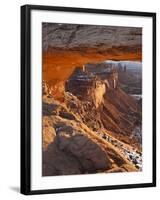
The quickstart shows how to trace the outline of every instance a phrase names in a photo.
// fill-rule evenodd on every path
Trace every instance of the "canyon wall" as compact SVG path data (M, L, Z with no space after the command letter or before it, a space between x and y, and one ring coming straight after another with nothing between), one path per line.
M141 115L140 106L132 97L128 95L119 87L118 74L115 70L110 70L112 71L104 72L99 66L99 72L95 69L89 72L86 66L86 72L80 68L76 69L72 75L67 81L65 90L76 96L80 101L84 102L85 106L86 106L85 111L87 120L89 120L88 118L92 119L96 125L96 120L95 120L97 115L97 128L99 124L104 127L109 131L114 132L116 136L118 135L123 137L126 142L136 142L136 138L132 138L132 141L129 138L131 133L134 129L136 124L141 125ZM92 128L96 126L92 124L89 128ZM107 69L108 64L105 64ZM95 110L95 113L90 110ZM88 102L90 105L89 107Z

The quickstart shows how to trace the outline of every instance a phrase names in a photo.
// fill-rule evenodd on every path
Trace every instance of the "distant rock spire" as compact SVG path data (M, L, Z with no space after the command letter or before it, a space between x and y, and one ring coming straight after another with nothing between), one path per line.
M85 71L85 65L83 65L83 69L82 69L84 73Z

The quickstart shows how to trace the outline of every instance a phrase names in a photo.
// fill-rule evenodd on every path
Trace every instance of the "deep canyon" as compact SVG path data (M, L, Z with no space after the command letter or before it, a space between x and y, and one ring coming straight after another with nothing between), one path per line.
M142 121L141 107L142 99L136 98L133 95L141 95L142 91L141 89L142 53L142 32L141 28L137 28L85 25L55 24L43 23L42 27L43 61L43 96L42 100L43 120L43 166L42 175L44 176L77 174L123 172L142 171L142 135L141 131Z

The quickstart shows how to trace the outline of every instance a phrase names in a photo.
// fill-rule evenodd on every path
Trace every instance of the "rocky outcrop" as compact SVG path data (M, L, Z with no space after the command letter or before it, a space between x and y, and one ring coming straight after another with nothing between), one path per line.
M112 49L116 48L120 50L123 47L127 49L127 51L134 51L134 47L136 47L141 48L142 38L142 28L128 27L109 26L91 25L68 24L48 23L44 23L42 24L43 44L43 51L53 50L51 48L72 49L91 48L91 49L99 47L97 48L102 51L108 49Z
M95 140L94 137L87 135L87 131L78 130L73 126L66 121L64 122L63 120L59 119L56 121L59 123L63 121L63 125L61 127L63 130L58 131L57 135L54 140L55 141L51 142L48 148L43 154L44 159L43 160L43 167L44 165L43 175L56 175L71 174L94 173L98 171L99 170L103 170L110 169L111 167L111 163L108 156L106 151L103 148L100 143ZM57 124L56 122L55 127ZM47 169L50 168L50 170Z
M53 87L53 91L61 98L63 94L63 85L65 82L71 75L77 66L81 67L89 63L98 63L107 60L135 60L142 61L142 29L133 27L124 27L102 26L87 25L65 24L43 23L42 27L43 63L43 78L49 85Z
M105 124L102 118L107 120L110 116L110 113L105 113L105 117L101 117L103 113L97 113L97 109L103 109L102 106L106 105L105 102L100 103L101 107L97 108L94 102L90 102L78 99L78 98L69 92L65 92L64 99L63 103L56 100L51 96L44 91L43 100L43 176L77 174L95 173L102 172L114 172L133 171L137 171L137 168L128 161L128 159L123 156L122 152L118 150L113 142L114 140L110 140L106 134L106 130L109 130L109 127L104 127ZM117 130L117 127L115 127L111 124L113 131ZM115 113L120 115L120 112ZM121 130L119 127L119 134ZM105 93L102 98L104 99ZM109 133L112 135L112 132Z
M139 109L138 102L132 97L126 94L120 87L118 76L118 72L111 66L107 68L105 60L136 60L141 61L142 57L142 28L124 27L98 26L66 24L57 24L43 23L42 27L43 63L43 133L43 176L92 173L107 172L140 171L142 166L141 151L141 138L138 133L138 141L135 127L141 128L141 110Z
M56 134L55 129L54 129L49 121L44 119L43 117L43 124L42 122L43 126L42 128L43 130L43 135L42 133L43 137L42 139L43 143L43 150L46 150L51 142L53 142L55 138Z
M72 75L68 81L67 79L65 86L65 90L71 92L71 93L76 95L79 99L87 101L93 102L96 107L97 109L102 102L103 98L103 96L106 91L106 83L102 81L92 74L87 72L88 71L82 71L82 69L80 68L76 68L76 69ZM78 87L78 91L77 89Z
M129 165L131 169L137 170L115 149L113 145L109 143L102 138L94 131L87 126L84 119L86 112L83 103L76 97L67 92L65 95L65 102L61 103L49 96L47 94L43 96L43 176L59 175L76 174L81 174L102 172L106 172L114 167L118 167L124 170L124 165ZM90 120L96 124L96 116ZM99 132L103 130L99 128ZM82 114L77 113L76 110ZM129 171L126 168L125 171Z
M99 108L103 101L103 97L106 92L106 84L104 82L100 81L96 81L96 83L95 87L93 91L93 101L96 108L96 109Z
M140 107L133 97L126 94L119 86L118 77L118 73L114 70L103 72L94 70L90 71L89 69L84 72L82 69L77 69L73 74L67 82L66 86L66 90L75 95L81 102L76 111L76 113L78 109L81 113L78 112L82 119L84 123L92 129L97 130L101 127L104 127L107 131L112 131L114 136L118 137L124 141L128 143L137 144L139 139L133 134L131 134L137 125L141 126L141 111Z
M65 86L65 90L70 92L82 100L93 102L97 109L100 106L103 100L103 97L106 92L106 90L111 89L116 89L118 86L118 74L116 71L112 71L105 73L103 73L103 76L105 76L105 78L101 79L101 75L99 78L100 73L98 75L89 71L83 69L79 67L78 66L70 77L66 82ZM78 87L78 91L77 89Z

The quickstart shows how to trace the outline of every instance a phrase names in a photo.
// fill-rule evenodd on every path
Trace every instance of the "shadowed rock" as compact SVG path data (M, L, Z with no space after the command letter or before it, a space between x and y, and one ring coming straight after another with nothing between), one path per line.
M48 23L44 23L42 24L43 44L43 51L46 51L53 48L75 49L84 48L99 48L99 50L107 49L112 48L118 48L120 50L124 47L128 48L131 52L132 47L137 46L141 47L142 37L142 28L130 27L110 26L94 25L90 25L68 24Z
M72 127L72 131L71 132L68 130L69 126L69 124L67 129L67 126L62 126L60 127L65 127L60 130L54 139L43 152L43 174L44 176L51 175L60 175L88 173L94 173L99 170L106 170L111 168L111 163L108 156L106 151L105 150L98 141L94 140L94 138L88 137L86 133L81 132L74 127ZM48 120L46 117L46 122L51 120ZM44 131L43 135L45 133L45 129ZM46 137L45 134L44 137Z

